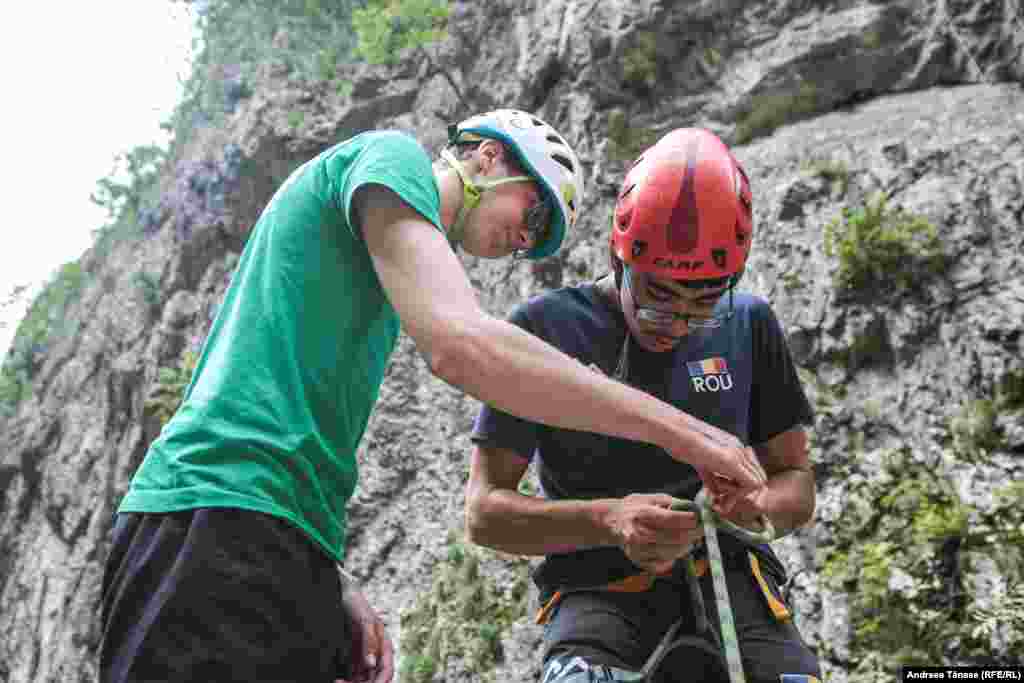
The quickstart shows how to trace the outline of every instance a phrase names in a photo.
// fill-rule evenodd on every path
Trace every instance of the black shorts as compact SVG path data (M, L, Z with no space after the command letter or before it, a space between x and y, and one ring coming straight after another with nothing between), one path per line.
M545 628L545 670L563 668L577 657L588 663L635 671L640 671L664 634L677 619L684 619L677 636L696 636L696 624L688 587L677 580L658 579L650 590L639 593L600 591L570 592L562 598ZM746 557L742 554L726 563L726 576L746 680L758 683L778 683L781 674L806 674L821 678L817 656L804 642L792 620L781 620L774 615ZM728 680L724 655L712 640L704 638L705 648L679 647L664 659L654 680ZM710 625L719 633L719 624L711 575L709 571L699 579ZM762 576L773 596L780 600L779 578L764 570Z
M352 631L342 607L342 587L336 564L298 529L282 519L251 511L222 508L204 508L171 513L117 515L103 581L100 683L156 681L251 682L304 681L329 683L347 672Z

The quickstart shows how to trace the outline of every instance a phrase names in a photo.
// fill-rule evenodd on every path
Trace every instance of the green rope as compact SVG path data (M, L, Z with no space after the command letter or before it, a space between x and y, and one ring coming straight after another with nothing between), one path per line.
M672 509L694 512L702 523L721 630L722 642L731 683L746 683L746 678L743 670L734 618L725 577L725 571L718 538L719 530L754 544L767 543L775 538L774 527L765 515L761 517L762 530L758 532L739 526L723 518L714 511L706 490L702 489L693 501L683 500L672 505ZM673 646L673 639L681 623L681 618L671 626L644 666L641 680L647 680ZM692 558L687 558L688 580L697 614L697 631L703 631L706 626L702 595L700 591Z

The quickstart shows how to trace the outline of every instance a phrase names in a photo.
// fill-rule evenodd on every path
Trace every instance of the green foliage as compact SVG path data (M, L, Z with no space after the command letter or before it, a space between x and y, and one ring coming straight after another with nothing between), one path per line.
M305 116L304 112L296 110L289 112L287 120L290 127L293 128L297 128L302 125L304 120Z
M191 351L184 351L177 367L161 367L158 372L157 383L158 385L153 393L147 400L144 407L146 414L158 419L161 427L167 423L180 405L198 361L198 355Z
M7 355L0 370L0 412L10 413L17 404L31 393L32 380L48 341L54 336L67 330L69 305L78 297L86 276L78 262L69 262L59 268L29 307L25 316L19 324Z
M1024 648L1024 584L1018 584L996 595L991 605L987 607L975 607L969 613L969 620L972 625L971 635L974 639L989 641L998 633L1008 645L1008 651L1021 652Z
M998 411L995 401L988 399L975 399L966 403L959 414L950 422L950 430L953 436L955 449L959 456L970 462L986 461L991 452L1001 444L997 424Z
M363 8L352 11L352 23L357 39L356 53L371 63L395 63L401 51L408 48L417 47L443 40L447 36L448 4L445 0L369 0Z
M612 159L620 161L632 161L657 141L657 133L648 129L631 127L627 122L626 114L622 109L616 108L610 111L608 115L608 127L609 151Z
M798 272L797 271L789 270L780 274L779 278L785 291L790 293L805 286Z
M977 517L966 540L966 547L977 550L983 550L996 547L1005 549L997 554L993 553L993 557L1004 571L1020 580L1024 567L1022 552L1024 545L1024 481L1014 481L997 490L994 496L994 503L990 509L978 512Z
M625 85L643 91L651 91L658 83L658 66L656 49L657 43L656 34L648 31L636 33L636 44L625 52L622 59L623 81Z
M147 272L139 271L132 275L132 281L140 299L144 304L154 310L160 304L160 291L158 279L153 275Z
M803 82L796 94L782 94L762 95L754 98L748 111L737 124L736 139L737 144L745 144L757 137L769 134L784 123L794 121L805 115L819 111L822 107L816 86L808 82Z
M143 207L143 203L152 193L155 188L167 157L166 151L156 145L142 145L116 157L114 171L108 176L98 181L96 191L90 197L93 202L106 210L110 218L116 219L128 212L134 220Z
M963 586L972 569L971 552L986 556L1013 555L1008 564L1011 571L1020 573L1020 549L1024 544L1024 483L1013 484L996 495L997 503L988 513L964 504L950 482L938 475L932 465L917 462L906 449L887 453L881 472L848 496L848 503L836 524L834 543L821 557L821 576L831 587L850 592L851 621L854 626L850 660L864 663L851 678L856 681L872 675L868 667L881 665L892 671L901 664L949 664L958 659L970 661L990 654L991 644L982 631L992 612L973 608Z
M877 49L881 44L881 34L877 31L872 30L864 33L861 37L861 42L864 47L868 49Z
M1000 408L1009 411L1019 411L1024 410L1024 367L1014 371L1008 371L1000 378L998 388L998 401Z
M243 99L249 95L258 70L268 64L278 65L287 71L291 78L306 82L333 81L337 76L339 66L349 59L355 41L351 23L351 10L362 2L357 0L181 0L196 7L198 38L194 43L195 54L190 75L184 84L183 98L170 120L162 125L173 137L172 155L176 156L198 127L217 123Z
M871 289L890 293L919 285L924 276L939 274L946 268L947 259L942 251L935 226L924 218L896 209L889 209L885 193L876 195L861 208L855 209L844 208L841 217L828 224L825 229L825 253L830 257L838 254L837 288L848 293Z
M115 157L113 170L108 176L97 181L97 187L90 197L93 202L107 211L109 221L93 233L96 251L104 254L116 240L135 238L143 233L140 223L146 209L159 201L159 181L168 163L167 151L155 145L141 145Z
M493 578L481 571L480 564L486 551L478 547L464 544L451 534L448 539L448 549L444 560L435 568L431 587L402 616L401 680L411 683L426 683L439 673L444 674L449 658L462 660L473 672L477 680L485 680L497 662L502 659L501 636L510 625L525 615L528 577L528 561L520 558L512 559L514 577L508 585L498 585Z
M845 195L848 189L850 180L850 172L845 162L841 160L825 159L813 159L802 164L803 169L813 175L820 177L829 182L833 190L837 190L839 195Z

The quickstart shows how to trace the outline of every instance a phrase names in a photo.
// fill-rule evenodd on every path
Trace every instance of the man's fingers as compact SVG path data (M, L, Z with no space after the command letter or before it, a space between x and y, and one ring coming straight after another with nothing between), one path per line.
M379 664L374 683L391 683L394 675L394 657L393 646L389 638L382 622L378 622L377 626L379 631L378 638L380 645L380 653Z

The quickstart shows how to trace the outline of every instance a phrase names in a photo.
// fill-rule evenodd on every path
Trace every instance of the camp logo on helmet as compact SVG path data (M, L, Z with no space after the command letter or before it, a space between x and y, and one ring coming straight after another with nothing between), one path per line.
M698 269L704 265L704 261L675 260L663 257L657 257L652 261L655 267L677 270L682 269L694 270Z

